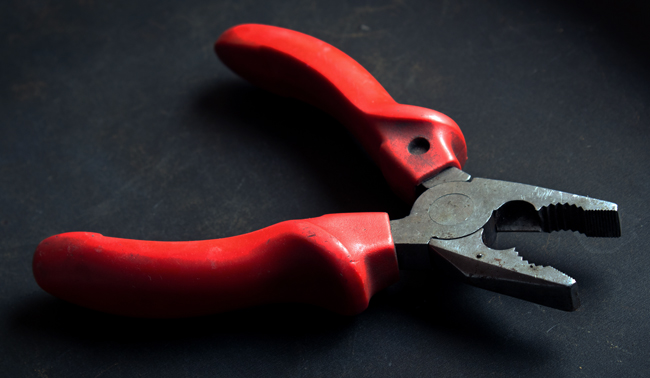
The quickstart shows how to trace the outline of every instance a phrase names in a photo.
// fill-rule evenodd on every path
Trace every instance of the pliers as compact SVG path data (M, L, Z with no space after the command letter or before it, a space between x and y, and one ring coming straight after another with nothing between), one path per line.
M419 269L445 265L472 285L570 312L579 306L575 279L549 266L537 266L522 259L514 249L492 250L498 232L571 230L595 237L617 237L621 235L617 204L610 202L524 184L471 177L461 169L467 159L465 139L456 122L438 111L396 103L374 77L352 58L327 43L304 34L273 26L246 24L227 29L215 43L215 51L224 64L245 79L276 94L298 98L329 112L349 129L375 161L393 190L414 207L406 218L390 221L386 213L331 214L315 218L283 222L248 234L213 240L182 242L162 242L121 239L85 232L71 232L48 237L37 246L33 261L33 273L39 286L53 295L76 304L104 312L137 317L187 317L221 312L273 302L299 302L317 305L342 314L356 314L366 309L372 295L399 280L399 269Z

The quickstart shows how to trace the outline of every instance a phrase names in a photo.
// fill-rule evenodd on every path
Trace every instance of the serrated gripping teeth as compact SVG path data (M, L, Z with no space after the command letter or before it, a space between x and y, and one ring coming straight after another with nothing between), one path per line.
M538 212L542 229L542 231L547 232L564 230L573 231L577 231L591 237L621 237L619 218L616 210L586 210L576 205L566 204L554 204L542 207Z
M503 294L566 311L572 311L578 308L580 304L577 294L577 285L574 279L550 266L538 266L523 259L514 248L503 250L497 250L487 247L483 242L483 229L464 238L449 240L431 239L429 246L436 260L442 260L453 267L460 274L462 279L472 285Z
M479 185L483 186L488 190L501 189L499 195L487 200L491 202L494 210L493 217L495 221L496 231L538 231L549 232L562 230L579 232L591 237L620 237L621 233L617 204L592 198L549 189L522 184L482 179L475 179Z

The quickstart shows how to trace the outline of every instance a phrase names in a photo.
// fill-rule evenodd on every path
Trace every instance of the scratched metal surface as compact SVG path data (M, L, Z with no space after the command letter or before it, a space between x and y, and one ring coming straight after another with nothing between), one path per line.
M650 193L649 140L650 85L647 31L635 23L649 13L635 1L585 3L545 1L379 1L375 2L289 1L69 1L28 0L0 3L0 338L0 375L16 377L385 376L642 376L650 370L648 269L650 237L647 198ZM57 233L81 230L119 237L162 240L187 240L224 237L255 230L280 221L338 212L386 211L395 219L409 211L390 191L377 168L335 120L309 106L263 92L237 78L213 56L212 43L227 27L246 22L266 23L302 31L334 44L364 65L399 102L435 108L457 120L467 139L470 159L465 169L473 175L533 184L617 202L622 210L623 238L601 241L566 232L502 238L502 246L514 246L530 261L552 265L578 280L583 307L574 313L561 312L465 286L426 273L404 272L400 283L375 296L368 310L356 317L342 317L303 305L271 305L198 319L167 321L133 320L91 312L54 299L39 289L31 276L31 254L40 240Z

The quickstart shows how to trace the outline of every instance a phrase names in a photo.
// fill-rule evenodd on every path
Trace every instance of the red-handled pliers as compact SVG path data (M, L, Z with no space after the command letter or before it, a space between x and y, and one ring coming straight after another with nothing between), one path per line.
M36 281L46 291L69 302L105 312L138 317L181 317L209 314L272 302L298 302L314 304L344 314L357 314L366 308L372 295L399 280L399 269L421 268L439 264L448 266L473 285L565 310L578 308L575 280L553 268L537 266L522 260L514 250L491 250L498 231L535 231L574 230L590 236L620 237L617 204L529 185L471 177L461 170L466 160L466 144L460 129L452 119L434 110L396 103L371 74L349 56L325 42L288 29L247 23L227 30L214 45L218 56L227 66L247 80L277 94L295 97L325 110L347 126L378 165L394 191L405 200L414 203L410 216L390 222L386 213L333 214L310 219L287 221L248 234L215 240L184 242L139 241L106 237L96 233L76 232L55 235L39 243L32 262Z

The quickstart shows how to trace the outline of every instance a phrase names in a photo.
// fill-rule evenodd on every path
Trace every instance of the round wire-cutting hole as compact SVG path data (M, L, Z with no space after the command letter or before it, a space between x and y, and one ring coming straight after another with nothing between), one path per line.
M427 139L426 139L422 137L417 137L411 141L408 146L408 152L414 155L418 155L426 153L430 148L430 144Z
M479 259L483 257L483 254L477 254L476 257L477 258Z

